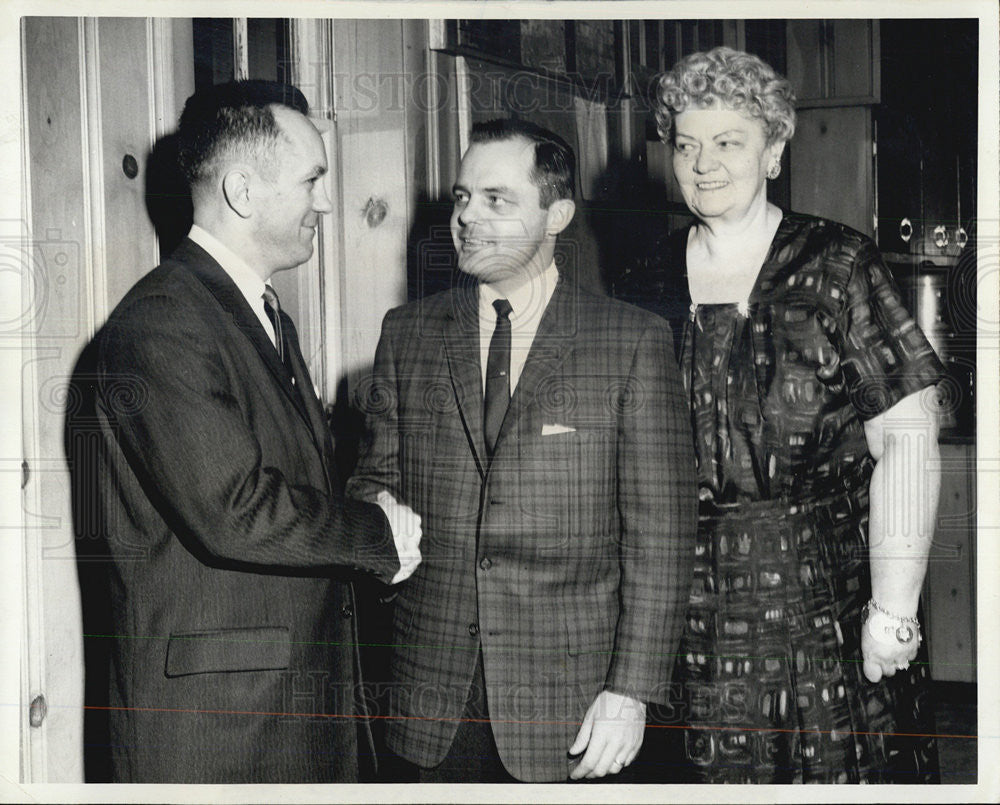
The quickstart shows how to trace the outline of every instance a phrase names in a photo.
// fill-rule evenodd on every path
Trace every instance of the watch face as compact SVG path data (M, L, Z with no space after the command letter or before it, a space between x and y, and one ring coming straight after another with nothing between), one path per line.
M902 643L909 643L913 638L913 629L909 626L904 624L897 628L895 634L898 641Z

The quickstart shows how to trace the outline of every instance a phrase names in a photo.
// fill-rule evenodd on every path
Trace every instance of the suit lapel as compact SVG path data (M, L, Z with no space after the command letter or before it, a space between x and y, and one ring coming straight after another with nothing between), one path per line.
M293 404L306 424L313 429L303 396L299 394L292 382L292 376L282 363L268 335L243 295L224 269L203 248L187 238L171 256L171 259L184 263L215 298L225 312L232 316L233 322L244 334L257 351L278 385ZM286 316L282 321L291 322Z
M553 375L564 360L567 353L573 346L575 333L578 325L574 316L574 304L575 294L571 286L561 277L544 312L500 430L497 442L496 452L500 452L505 436L515 428L519 419L534 401L539 384Z
M452 292L452 308L444 314L443 333L449 373L461 417L480 475L485 477L487 463L483 430L483 399L478 312L478 290L474 287L461 286Z

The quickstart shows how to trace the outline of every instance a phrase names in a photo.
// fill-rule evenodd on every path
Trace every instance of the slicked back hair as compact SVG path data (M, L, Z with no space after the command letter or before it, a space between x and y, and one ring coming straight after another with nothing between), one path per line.
M541 209L547 209L556 199L573 199L575 187L575 154L569 145L558 135L540 126L525 120L509 118L502 118L474 124L470 138L470 144L504 141L521 137L534 144L534 164L531 174L531 180L539 188Z
M294 86L264 80L244 80L217 85L198 91L187 100L181 116L178 131L178 160L182 171L192 189L214 179L224 157L233 157L246 159L266 169L273 165L276 144L282 135L273 113L273 105L281 105L307 116L309 108L304 95Z

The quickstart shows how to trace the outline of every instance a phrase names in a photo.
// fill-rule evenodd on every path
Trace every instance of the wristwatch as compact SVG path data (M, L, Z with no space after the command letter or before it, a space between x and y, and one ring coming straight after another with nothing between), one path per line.
M883 643L909 645L915 638L918 643L922 641L919 622L914 618L901 617L888 612L878 605L874 599L870 599L862 611L862 623L874 639Z

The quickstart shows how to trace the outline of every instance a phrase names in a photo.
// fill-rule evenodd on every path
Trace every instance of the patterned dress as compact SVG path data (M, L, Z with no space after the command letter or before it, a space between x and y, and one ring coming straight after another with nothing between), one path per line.
M682 778L702 782L938 782L937 754L926 688L928 673L926 646L907 671L873 685L863 677L860 647L860 612L870 595L867 543L870 477L874 464L865 444L864 423L911 393L938 382L944 369L905 308L875 245L864 236L831 221L785 213L747 304L689 304L685 268L686 229L669 238L661 268L643 272L643 297L674 321L684 382L690 401L698 467L700 514L696 564L688 616L673 681L680 693L675 713L685 724L683 748Z

